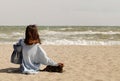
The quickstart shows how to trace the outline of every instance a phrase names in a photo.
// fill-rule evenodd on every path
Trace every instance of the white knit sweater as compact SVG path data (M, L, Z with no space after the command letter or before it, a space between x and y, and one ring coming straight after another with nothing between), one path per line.
M47 54L46 53L40 45L40 44L26 45L24 42L24 40L21 41L22 49L23 58L22 63L22 68L21 69L23 73L37 73L39 69L41 64L48 65L57 66L58 64L48 57L47 58Z

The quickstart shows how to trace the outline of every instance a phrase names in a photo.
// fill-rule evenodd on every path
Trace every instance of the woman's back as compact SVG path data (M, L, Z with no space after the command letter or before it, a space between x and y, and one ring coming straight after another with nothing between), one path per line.
M22 67L21 69L23 73L37 73L41 64L48 65L57 66L58 64L48 57L47 56L46 52L43 50L39 43L31 45L27 45L24 43L24 39L21 43L23 48L22 51L23 56Z

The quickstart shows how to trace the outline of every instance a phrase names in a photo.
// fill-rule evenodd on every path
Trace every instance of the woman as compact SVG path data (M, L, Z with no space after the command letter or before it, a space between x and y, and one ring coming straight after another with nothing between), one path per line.
M41 43L41 41L39 37L38 31L36 25L28 25L26 29L25 35L25 39L22 40L21 43L23 49L22 50L23 58L22 63L20 68L22 72L23 73L27 74L26 73L30 74L33 73L38 73L40 65L42 64L46 65L57 66L61 63L57 63L53 61L53 60L48 57L47 57L46 53L42 48L40 45Z

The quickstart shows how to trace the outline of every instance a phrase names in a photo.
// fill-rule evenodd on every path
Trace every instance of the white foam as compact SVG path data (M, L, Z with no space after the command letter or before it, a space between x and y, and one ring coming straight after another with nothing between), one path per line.
M7 34L1 33L0 34L0 38L9 38L9 36Z
M15 44L17 42L0 42L0 45L5 44Z
M66 28L62 28L59 30L64 30L68 29L69 30L74 29L72 28L68 27Z
M120 41L94 41L82 40L72 41L64 39L62 40L48 40L50 41L46 40L41 43L43 44L41 45L120 45ZM0 42L0 44L14 44L17 42Z
M92 35L99 34L103 34L107 35L105 34L111 35L116 34L120 34L120 32L109 31L105 32L93 31L89 30L91 31L82 31L68 32L62 32L52 31L48 31L44 32L44 34L51 35L59 35L57 34L61 35L59 34L64 35L74 35L83 34L81 35L86 34L91 34L89 35L93 34Z
M15 37L19 36L17 37L23 37L23 33L16 32L12 32L11 34L0 33L0 38L13 38L13 36L17 36Z
M17 36L21 36L21 37L25 34L18 32L12 32L12 34L10 34L10 37Z
M57 40L51 41L53 40L49 41L51 40L47 41L48 40L43 41L43 45L120 45L120 41L94 41L82 40L72 41L64 39L62 40Z
M1 33L0 32L0 37L5 36L7 36L7 34Z

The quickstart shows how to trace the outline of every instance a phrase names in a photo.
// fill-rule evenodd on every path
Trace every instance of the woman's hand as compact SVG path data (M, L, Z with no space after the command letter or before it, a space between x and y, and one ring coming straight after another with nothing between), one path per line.
M64 67L64 64L62 63L58 63L58 66L60 66Z

